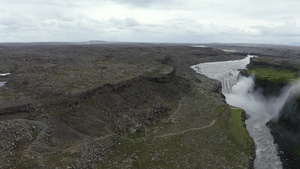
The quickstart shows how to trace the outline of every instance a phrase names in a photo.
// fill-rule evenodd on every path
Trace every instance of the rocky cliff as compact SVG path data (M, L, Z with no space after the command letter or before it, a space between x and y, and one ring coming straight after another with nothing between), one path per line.
M181 45L155 45L141 44L119 45L53 45L25 46L2 45L0 53L0 73L11 72L10 76L6 77L7 84L0 89L0 168L141 168L146 166L150 168L188 168L239 168L248 167L253 160L253 142L243 126L242 119L238 113L232 120L230 110L220 94L220 83L195 73L189 66L203 62L239 59L245 57L240 54L225 53L220 50L209 48L197 48ZM243 134L243 139L239 138L235 133L239 129ZM239 123L238 127L229 125Z
M275 142L276 142L283 153L280 154L285 167L290 168L296 168L300 166L300 157L299 153L300 147L300 122L299 124L300 116L300 98L299 92L295 92L299 86L294 85L298 80L300 71L299 66L290 61L286 61L278 60L274 61L269 58L253 58L248 66L248 70L243 70L242 74L246 75L253 74L255 75L255 90L259 90L266 98L274 98L279 97L282 92L288 92L288 97L278 115L271 120L268 124L274 137ZM285 91L283 91L284 87L287 87ZM290 87L295 88L291 91Z
M24 104L10 106L6 103L0 111L2 117L0 130L1 132L1 147L2 147L0 164L4 167L8 168L12 166L23 168L32 168L46 166L66 166L67 164L85 168L94 166L97 162L101 162L116 144L118 139L116 133L128 134L128 136L133 137L139 132L159 119L168 115L173 109L172 105L180 100L184 93L190 92L190 87L186 79L175 76L175 68L165 65L160 65L155 69L140 76L113 84L108 83L98 87L84 91L75 96L67 96L54 97L38 100ZM99 141L95 141L94 138L99 138ZM75 164L75 159L80 160ZM65 158L60 156L69 156ZM39 160L43 157L43 161Z
M300 166L300 126L299 122L300 118L300 97L299 93L293 93L291 92L277 118L268 123L270 127L274 136L274 140L278 143L279 147L283 152L281 155L282 155L282 159L286 164L284 165L288 168L296 168Z
M250 63L247 67L249 69L241 71L241 74L247 76L251 74L255 74L255 90L261 90L262 94L267 97L272 96L279 96L282 88L287 85L288 85L292 84L299 75L300 69L297 65L293 65L290 61L284 61L278 60L274 61L269 58L253 57L255 58L251 58L251 62Z

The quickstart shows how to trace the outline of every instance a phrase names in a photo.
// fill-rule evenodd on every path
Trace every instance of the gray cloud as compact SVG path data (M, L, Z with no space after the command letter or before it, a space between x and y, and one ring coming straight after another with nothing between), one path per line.
M139 26L140 24L137 20L133 18L117 19L112 17L112 19L111 17L108 21L112 26L120 29L123 29L130 28L128 29Z
M152 5L156 5L169 4L176 3L176 1L172 0L111 0L113 1L120 4L125 4L133 6L142 7L148 7Z
M294 22L288 22L279 25L261 26L253 26L253 28L258 30L260 32L261 36L269 36L286 37L300 37L300 26L299 26Z
M9 41L83 41L94 39L113 41L134 41L167 42L199 42L203 43L208 42L232 42L275 43L287 43L300 41L300 11L297 9L300 5L300 1L292 0L285 1L275 0L230 0L226 1L222 0L189 0L185 1L173 0L85 0L78 1L70 0L38 0L1 0L0 5L0 39L2 42Z

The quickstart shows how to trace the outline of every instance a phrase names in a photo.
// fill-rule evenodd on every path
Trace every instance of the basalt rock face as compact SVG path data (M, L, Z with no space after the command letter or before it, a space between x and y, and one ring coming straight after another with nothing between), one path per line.
M291 93L280 112L279 116L277 120L274 119L268 123L268 124L271 129L271 133L273 134L275 142L277 143L279 147L283 152L282 154L281 152L282 161L284 162L284 166L287 168L298 168L300 165L300 125L299 120L300 122L300 102L299 95Z
M297 77L300 70L287 61L277 61L279 60L274 61L264 58L251 58L250 63L247 67L249 71L245 70L241 72L248 77L251 73L255 75L255 84L254 88L255 90L259 90L265 97L271 97L269 96L275 97L280 95L282 91L283 87L289 85L290 81L290 79L296 78ZM291 76L288 76L284 77L286 72L291 74Z
M65 99L55 99L51 101L29 104L16 107L1 109L0 114L9 118L14 115L25 118L23 119L6 120L1 122L0 130L2 135L0 144L3 148L0 156L4 156L3 160L10 160L8 161L0 161L3 167L13 166L34 168L38 166L41 167L44 165L55 166L59 166L63 164L69 164L79 167L93 167L94 164L101 161L111 149L118 142L113 133L120 132L133 136L138 132L156 121L163 116L167 116L169 111L172 109L171 104L178 102L185 92L189 92L189 86L185 80L176 76L174 68L170 67L166 67L163 72L155 72L150 75L142 76L115 84L107 84L95 89L88 91L76 97ZM83 154L78 163L64 161L53 161L53 157L61 160L59 153L74 157ZM97 141L95 146L90 140L93 138L103 138L103 140ZM59 150L63 147L70 147L63 151ZM14 132L8 134L10 129ZM43 161L37 160L44 157ZM19 154L22 150L25 154ZM27 146L33 147L28 150ZM82 143L91 144L91 145L80 144Z
M300 95L290 94L292 95L288 98L281 111L278 120L278 125L279 125L283 127L288 131L292 132L293 133L299 133L300 131L300 122L299 124L300 116L300 99L299 97Z
M72 128L80 133L92 136L101 136L116 130L123 132L128 132L128 134L133 135L140 130L156 121L159 117L166 116L171 109L170 103L178 101L182 96L183 93L189 91L189 87L184 80L180 80L172 72L164 77L154 77L156 78L140 77L114 85L108 84L87 93L81 96L80 99L72 103L65 113L57 115L58 118ZM85 116L81 116L84 112Z
M265 97L275 97L279 96L282 89L286 84L287 83L281 82L272 82L266 79L260 78L255 78L255 85L254 89L261 92Z

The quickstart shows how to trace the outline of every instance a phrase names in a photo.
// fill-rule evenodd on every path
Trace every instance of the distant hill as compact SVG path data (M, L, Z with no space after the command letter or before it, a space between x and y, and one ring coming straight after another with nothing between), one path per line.
M0 45L9 46L31 46L48 45L75 45L92 44L105 44L109 43L109 42L98 40L90 40L92 41L76 42L4 42L0 43Z

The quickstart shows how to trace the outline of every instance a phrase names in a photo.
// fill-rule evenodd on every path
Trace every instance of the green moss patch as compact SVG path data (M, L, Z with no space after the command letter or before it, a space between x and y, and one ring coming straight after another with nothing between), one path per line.
M296 73L299 71L300 65L295 64L284 60L273 60L265 58L253 58L251 61L250 65L248 66L249 70L244 70L240 73L246 74L244 75L250 74L254 74L256 78L257 79L261 79L266 80L277 83L291 83L298 79L300 74Z
M34 139L38 137L40 133L41 129L38 128L36 129L32 132L32 136Z
M275 67L267 66L254 66L250 68L252 69L247 70L247 72L254 74L256 78L261 79L265 79L276 83L281 82L291 83L292 82L297 78L296 75L297 72L291 69L276 69Z
M221 115L220 113L220 118L218 119L217 126L224 129L224 131L230 140L232 140L233 145L235 145L236 149L246 154L246 156L252 156L254 152L254 149L255 145L253 140L250 136L247 130L244 122L243 115L244 110L240 109L235 109L231 107L227 106L223 106L223 110Z
M166 65L162 65L158 66L158 67L147 74L148 77L160 77L165 76L173 71L174 69L173 67Z
M229 123L228 126L228 135L240 145L245 148L252 147L253 147L254 143L252 139L249 135L247 130L246 130L242 116L243 110L241 109L230 109Z

